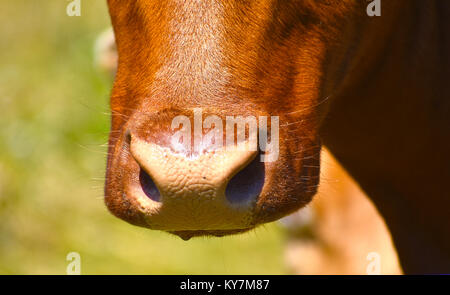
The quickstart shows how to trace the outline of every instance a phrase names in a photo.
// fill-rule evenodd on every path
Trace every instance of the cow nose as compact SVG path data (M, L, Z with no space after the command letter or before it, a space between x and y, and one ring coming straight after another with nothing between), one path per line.
M131 154L140 166L139 179L140 188L135 190L135 194L140 204L149 227L167 231L244 229L252 226L251 222L252 210L264 186L264 164L260 160L258 151L249 150L244 143L229 147L206 151L194 155L174 152L171 148L148 142L132 135L130 146Z

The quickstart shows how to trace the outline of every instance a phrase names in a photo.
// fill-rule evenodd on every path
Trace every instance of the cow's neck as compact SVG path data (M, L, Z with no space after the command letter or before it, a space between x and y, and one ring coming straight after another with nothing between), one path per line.
M334 98L322 127L323 141L372 199L384 217L395 238L395 243L406 272L424 271L423 265L429 265L429 271L448 271L450 264L450 237L446 236L450 223L450 194L445 195L450 177L450 80L450 3L446 1L418 1L409 1L393 14L384 9L385 15L363 27L366 31L354 37L359 46L348 50L352 53L340 66L346 69L341 78L337 76L329 81L339 81L339 85L326 85Z

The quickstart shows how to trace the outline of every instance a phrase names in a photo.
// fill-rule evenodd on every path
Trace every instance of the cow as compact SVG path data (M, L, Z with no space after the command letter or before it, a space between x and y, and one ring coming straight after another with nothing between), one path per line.
M310 206L281 219L278 223L282 226L285 243L284 249L285 265L289 273L298 274L365 274L369 273L390 274L401 274L396 252L393 247L390 235L383 221L369 200L327 150L323 148L321 154L321 179L326 179L321 183L314 201ZM110 27L97 37L94 48L94 63L97 70L109 78L113 78L117 69L117 53L114 34ZM374 253L378 255L373 268L368 270L368 257Z
M186 240L198 236L221 236L246 232L262 224L277 220L307 205L313 198L319 184L321 146L326 146L372 200L391 232L404 273L450 273L450 197L446 183L450 178L450 82L450 2L442 0L408 0L384 1L379 16L369 15L366 0L264 0L260 1L218 0L143 0L129 1L107 0L118 49L118 67L111 95L111 123L105 187L105 204L115 216L136 225L169 232ZM258 138L267 139L257 149L249 148L246 141L228 143L227 135L234 134L234 126L217 136L210 134L229 117L250 118L267 118L258 122ZM245 139L253 134L250 121L244 121ZM191 125L187 123L206 117L214 119ZM194 138L179 137L180 132L190 135L193 128ZM276 150L266 150L266 145L276 146ZM223 138L224 145L216 145Z

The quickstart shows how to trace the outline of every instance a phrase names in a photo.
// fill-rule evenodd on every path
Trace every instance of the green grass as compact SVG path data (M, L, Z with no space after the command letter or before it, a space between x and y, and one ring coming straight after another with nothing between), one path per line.
M106 159L106 142L109 125L108 102L111 81L93 68L93 46L96 36L110 25L105 0L82 0L82 17L68 17L65 11L68 1L17 0L3 0L0 11L0 126L0 274L65 274L67 265L66 256L72 250L81 254L81 270L83 274L276 274L284 272L282 261L282 231L273 224L248 234L218 239L195 239L188 242L167 234L131 226L108 213L103 203L103 178Z

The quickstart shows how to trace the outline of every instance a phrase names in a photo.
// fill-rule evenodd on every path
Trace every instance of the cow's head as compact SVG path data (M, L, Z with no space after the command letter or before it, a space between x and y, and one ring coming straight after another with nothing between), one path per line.
M272 0L250 1L226 0L142 0L130 1L108 0L119 56L119 63L111 99L112 121L105 193L106 205L113 214L133 224L174 233L185 239L202 235L220 236L246 231L260 224L276 220L300 208L309 202L316 191L319 179L319 127L328 105L329 90L339 77L339 71L346 56L341 40L349 37L344 34L350 15L365 14L365 5L353 0ZM247 118L244 134L247 141L228 142L227 137L236 129L228 126L227 116ZM250 148L252 117L262 132L257 134L257 148ZM268 134L268 139L264 144L264 134Z

